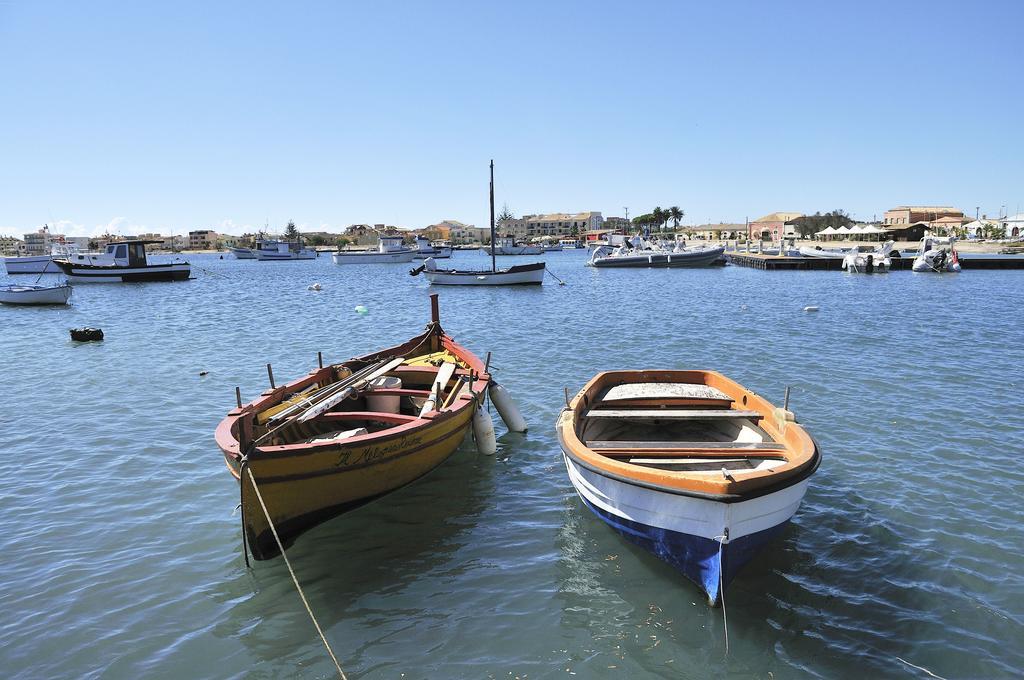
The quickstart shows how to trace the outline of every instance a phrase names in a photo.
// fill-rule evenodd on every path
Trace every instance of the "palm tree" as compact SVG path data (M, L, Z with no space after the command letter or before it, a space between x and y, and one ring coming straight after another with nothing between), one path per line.
M678 230L681 219L685 216L685 212L677 206L672 206L668 212L670 217L674 222L674 228Z
M659 206L655 207L651 214L655 223L661 228L668 218L667 213Z

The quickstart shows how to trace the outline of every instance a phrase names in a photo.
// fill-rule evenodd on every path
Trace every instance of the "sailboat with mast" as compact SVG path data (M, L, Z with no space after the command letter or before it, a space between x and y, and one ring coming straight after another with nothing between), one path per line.
M422 273L431 284L442 285L542 285L546 266L544 262L516 265L502 269L496 268L494 200L494 167L493 159L490 163L490 251L492 267L488 270L439 269L433 257L427 258L421 266L410 271L410 275L415 276Z

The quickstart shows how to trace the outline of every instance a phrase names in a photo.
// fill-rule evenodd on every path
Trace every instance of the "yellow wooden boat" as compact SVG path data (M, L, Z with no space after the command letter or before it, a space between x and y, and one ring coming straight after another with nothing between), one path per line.
M233 409L219 425L214 436L231 473L240 480L244 540L255 559L268 559L280 553L262 505L264 505L285 548L305 531L329 519L378 498L421 477L449 458L461 443L491 378L482 362L445 333L439 322L436 295L432 295L432 319L425 331L400 345L334 365L318 368L302 378L264 392L258 399Z

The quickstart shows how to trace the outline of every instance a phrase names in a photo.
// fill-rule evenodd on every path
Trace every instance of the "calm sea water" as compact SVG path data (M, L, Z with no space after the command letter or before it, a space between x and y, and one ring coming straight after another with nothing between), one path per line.
M517 400L532 429L524 436L499 432L499 455L482 458L469 442L435 473L397 493L309 532L288 552L312 605L350 678L391 678L928 677L910 663L945 678L1019 677L1024 671L1024 534L1021 397L1024 386L1024 271L858 276L832 272L769 273L736 267L700 270L592 270L580 251L546 255L551 269L568 284L528 289L439 289L443 326L480 356L491 350L497 376ZM282 381L311 369L318 350L333 361L394 344L418 332L429 319L429 286L402 266L334 266L326 256L312 262L271 263L193 256L196 280L181 283L77 286L69 309L0 308L4 404L0 433L6 472L1 478L0 674L9 678L322 678L335 672L279 559L244 568L236 487L213 441L213 429L233 403L236 384L248 400L266 387L265 362ZM650 367L717 369L779 402L792 385L792 409L823 446L824 460L792 525L728 589L725 611L706 607L696 588L659 560L625 543L581 506L567 479L552 426L567 387L574 392L599 369ZM105 329L103 343L72 344L67 329L89 324ZM484 256L460 251L453 262L483 265Z

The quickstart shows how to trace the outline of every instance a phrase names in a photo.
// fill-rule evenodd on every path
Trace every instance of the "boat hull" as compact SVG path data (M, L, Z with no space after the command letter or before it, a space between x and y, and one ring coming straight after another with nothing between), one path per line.
M59 266L66 276L69 282L80 283L123 283L176 281L189 279L191 271L190 265L186 263L157 264L133 267L127 266L77 264L62 261L57 261Z
M3 258L4 265L8 275L23 274L60 273L61 269L53 260L53 256L25 256L23 257L13 257Z
M15 286L0 287L0 303L16 305L63 305L67 303L72 293L72 289L70 285L52 286Z
M643 547L674 567L701 588L712 606L720 604L722 591L745 564L751 560L763 546L778 534L799 508L809 482L806 478L775 491L746 500L716 500L655 489L612 477L562 452L570 481L584 504L603 521L629 540Z
M297 537L312 527L379 498L422 477L447 460L462 443L473 413L472 408L465 408L451 417L437 420L430 425L390 437L377 438L367 443L340 446L316 452L291 456L253 457L247 464L252 471L265 504L273 512L274 525L286 549ZM247 474L241 478L244 525L250 550L257 560L273 558L280 552ZM237 478L240 473L240 461L233 456L225 455L226 463Z
M425 259L431 257L435 259L449 259L452 255L452 248L448 247L444 247L431 250L417 250L413 259Z
M336 264L373 264L396 263L407 263L412 261L416 255L417 250L411 250L389 253L382 253L375 251L360 252L356 251L348 252L336 252L332 254L332 261Z
M273 251L268 252L260 251L256 251L255 258L260 261L288 261L311 260L315 259L317 255L315 251L307 250L285 253Z
M254 253L252 249L248 248L231 248L232 253L236 259L257 259L257 257Z
M437 270L424 270L423 273L432 285L471 285L484 286L507 285L542 285L545 269L544 263L534 263L536 264L514 266L494 273L488 270L479 271Z
M678 252L650 253L642 255L609 256L595 258L586 264L601 268L623 267L646 268L652 267L671 268L700 267L712 266L722 259L724 252L724 248L713 248L696 252Z

